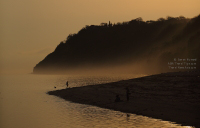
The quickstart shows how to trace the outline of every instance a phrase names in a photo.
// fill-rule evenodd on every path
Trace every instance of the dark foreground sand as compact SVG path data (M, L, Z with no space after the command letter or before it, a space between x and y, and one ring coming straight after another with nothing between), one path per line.
M200 127L200 71L194 72L186 72L166 73L155 75L138 78L116 82L96 85L92 85L81 87L70 88L61 90L51 91L47 94L58 96L65 99L69 101L84 104L94 105L99 107L111 109L123 112L132 113L169 121L175 122L182 125L187 126L194 126L198 128ZM126 87L128 87L131 93L129 101L126 101ZM114 102L117 93L123 101L121 102Z

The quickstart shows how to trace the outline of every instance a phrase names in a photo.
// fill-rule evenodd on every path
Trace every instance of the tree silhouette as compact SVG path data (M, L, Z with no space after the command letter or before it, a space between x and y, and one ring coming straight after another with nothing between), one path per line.
M141 59L151 58L158 58L155 60L160 62L162 56L169 55L165 53L170 51L171 55L188 56L192 57L195 55L195 57L199 57L200 54L196 55L199 47L200 48L199 39L200 25L200 15L192 19L188 19L182 16L176 18L168 16L166 19L160 18L156 21L143 21L141 17L132 20L128 22L113 24L109 21L108 23L102 23L99 25L87 25L80 30L77 34L69 34L64 42L60 42L60 43L56 48L54 52L50 54L42 61L35 66L34 72L42 72L42 69L59 69L62 67L66 68L68 67L70 68L82 65L90 65L113 64L123 64L137 61ZM180 50L180 46L190 52L182 54ZM156 63L152 63L152 65L159 65L161 63ZM168 61L168 57L165 61ZM147 64L151 65L151 63Z

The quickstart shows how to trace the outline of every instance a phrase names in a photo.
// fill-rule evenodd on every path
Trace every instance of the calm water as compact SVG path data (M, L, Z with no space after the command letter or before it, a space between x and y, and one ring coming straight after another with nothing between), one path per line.
M36 75L29 75L14 75L0 76L0 128L137 128L142 128L146 127L151 128L158 128L162 127L166 128L171 127L182 127L178 125L169 122L137 115L110 110L92 106L73 103L64 100L55 96L50 96L45 93L49 91L54 90L54 86L58 87L55 89L61 89L65 88L65 84L68 79L70 87L90 85L91 84L103 83L125 79L133 78L134 76L129 75L113 76L72 76Z

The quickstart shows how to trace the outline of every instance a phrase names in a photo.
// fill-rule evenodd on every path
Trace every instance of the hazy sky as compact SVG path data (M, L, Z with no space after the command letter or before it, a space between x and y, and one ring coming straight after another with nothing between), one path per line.
M144 20L156 20L161 17L174 16L172 17L184 16L188 18L191 18L200 14L200 0L0 0L0 74L5 73L31 73L34 66L48 54L52 52L59 43L63 40L71 33L76 33L86 25L90 25L93 24L98 25L103 22L111 21L113 23L128 21L140 17Z

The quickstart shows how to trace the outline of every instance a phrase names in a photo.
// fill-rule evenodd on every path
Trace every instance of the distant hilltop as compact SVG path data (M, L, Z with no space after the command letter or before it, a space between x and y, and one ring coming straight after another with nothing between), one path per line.
M57 73L61 72L64 73L72 70L87 69L97 69L95 68L104 69L110 69L124 71L135 72L154 73L167 72L173 70L193 70L200 69L200 21L200 15L191 19L186 18L182 16L178 17L173 17L161 18L156 21L143 21L142 18L137 18L128 22L114 24L109 21L108 23L102 23L99 25L94 25L86 26L79 31L78 33L69 35L65 41L60 42L60 43L53 52L48 55L33 68L33 73ZM192 62L188 61L187 59L197 60Z

